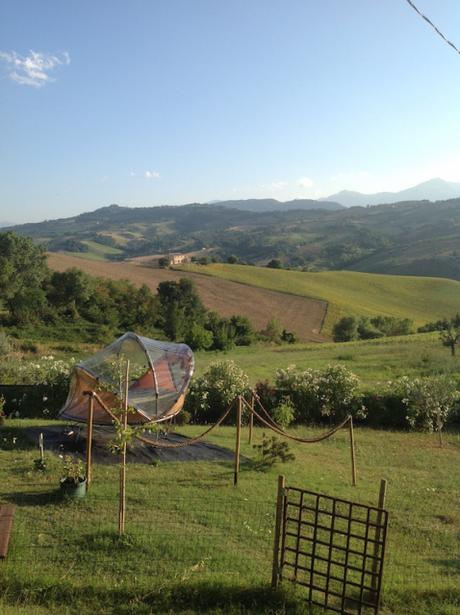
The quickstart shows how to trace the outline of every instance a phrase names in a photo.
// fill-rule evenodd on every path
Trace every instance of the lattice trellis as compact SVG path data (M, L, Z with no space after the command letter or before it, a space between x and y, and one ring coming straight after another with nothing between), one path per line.
M379 606L388 518L388 514L385 510L305 490L289 487L284 490L279 567L279 578L304 586L308 591L307 601L344 615L378 614Z

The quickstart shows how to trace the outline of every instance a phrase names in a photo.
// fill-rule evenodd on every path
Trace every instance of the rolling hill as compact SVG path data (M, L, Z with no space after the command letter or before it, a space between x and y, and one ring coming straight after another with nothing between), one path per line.
M442 277L460 279L460 198L440 202L413 201L369 207L358 207L335 209L291 209L279 211L245 211L220 204L173 206L136 208L111 206L70 218L12 227L15 232L29 236L52 251L62 251L95 259L122 260L138 256L169 252L198 252L204 250L215 259L225 261L231 256L249 264L264 265L272 259L279 259L285 267L308 271L338 270ZM250 201L249 206L259 207L260 201Z
M206 276L191 272L183 272L160 269L147 266L141 262L133 263L112 263L93 259L89 260L80 256L49 253L48 258L48 265L59 272L72 267L81 269L90 275L115 279L126 279L138 286L145 284L155 291L160 281L177 280L183 277L190 277L194 282L201 298L206 307L226 317L236 314L246 315L257 330L263 329L271 318L276 318L282 327L295 332L300 341L320 342L326 339L320 332L326 315L327 305L325 301L294 295L289 295L269 289L248 286L229 280Z
M324 335L330 335L334 324L340 317L351 314L368 316L383 315L412 319L418 325L445 317L451 317L460 310L460 283L452 280L425 277L381 275L344 271L335 271L314 273L291 271L236 265L213 264L206 266L190 265L180 268L189 272L196 272L221 279L230 280L251 286L316 299L327 302L328 308L323 331Z

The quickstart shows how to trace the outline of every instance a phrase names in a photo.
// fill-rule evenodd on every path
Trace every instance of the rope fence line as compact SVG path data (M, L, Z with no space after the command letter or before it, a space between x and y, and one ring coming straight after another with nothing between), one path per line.
M199 435L189 439L183 442L175 443L160 443L159 441L151 440L143 436L136 434L136 438L143 442L156 448L161 448L170 449L181 448L192 445L200 441L208 434L213 430L221 425L223 421L227 418L235 403L234 399L224 413L218 420L215 424L211 425L208 429Z
M259 421L280 435L301 443L317 443L329 438L346 425L352 420L351 415L347 415L342 422L324 434L320 436L308 438L302 438L288 433L275 423L265 408L264 408L257 395L254 395L259 406L262 411L268 417L268 420L264 419L258 412L249 405L247 401L243 398L243 402Z
M252 402L256 400L259 408L266 418L254 409L254 403L249 404L242 394L236 397L230 404L226 410L216 422L199 435L182 442L162 442L148 438L139 434L134 434L138 440L157 449L178 449L191 446L203 440L210 432L219 427L228 416L237 402L237 422L235 450L235 461L234 486L237 486L240 462L241 427L243 406L247 409L251 418L250 428L252 429L253 417L257 418L260 423L280 436L305 444L311 444L323 441L331 437L338 431L347 425L349 426L352 470L352 485L356 486L356 462L354 441L353 420L351 415L346 416L339 424L320 436L304 438L290 434L283 430L272 418L261 402L256 392L251 390ZM96 399L101 406L115 421L119 420L105 404L95 391L85 391L84 394L88 395L88 433L92 433L92 408L93 400ZM87 448L87 468L91 469L91 445L88 441Z

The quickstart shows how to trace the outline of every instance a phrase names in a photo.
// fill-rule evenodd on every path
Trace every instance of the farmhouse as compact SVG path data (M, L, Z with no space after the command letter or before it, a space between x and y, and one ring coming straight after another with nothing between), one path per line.
M172 253L168 255L169 266L170 265L177 265L189 262L190 259L187 255L179 253Z

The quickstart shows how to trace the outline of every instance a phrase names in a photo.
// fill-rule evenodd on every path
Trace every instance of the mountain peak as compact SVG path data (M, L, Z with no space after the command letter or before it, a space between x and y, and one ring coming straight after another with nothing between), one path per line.
M441 178L436 177L401 191L395 192L383 192L371 194L366 194L355 191L343 190L322 200L337 202L347 207L354 206L361 206L385 204L390 204L405 201L420 201L427 200L431 201L446 200L460 197L460 183L453 182L449 182Z

